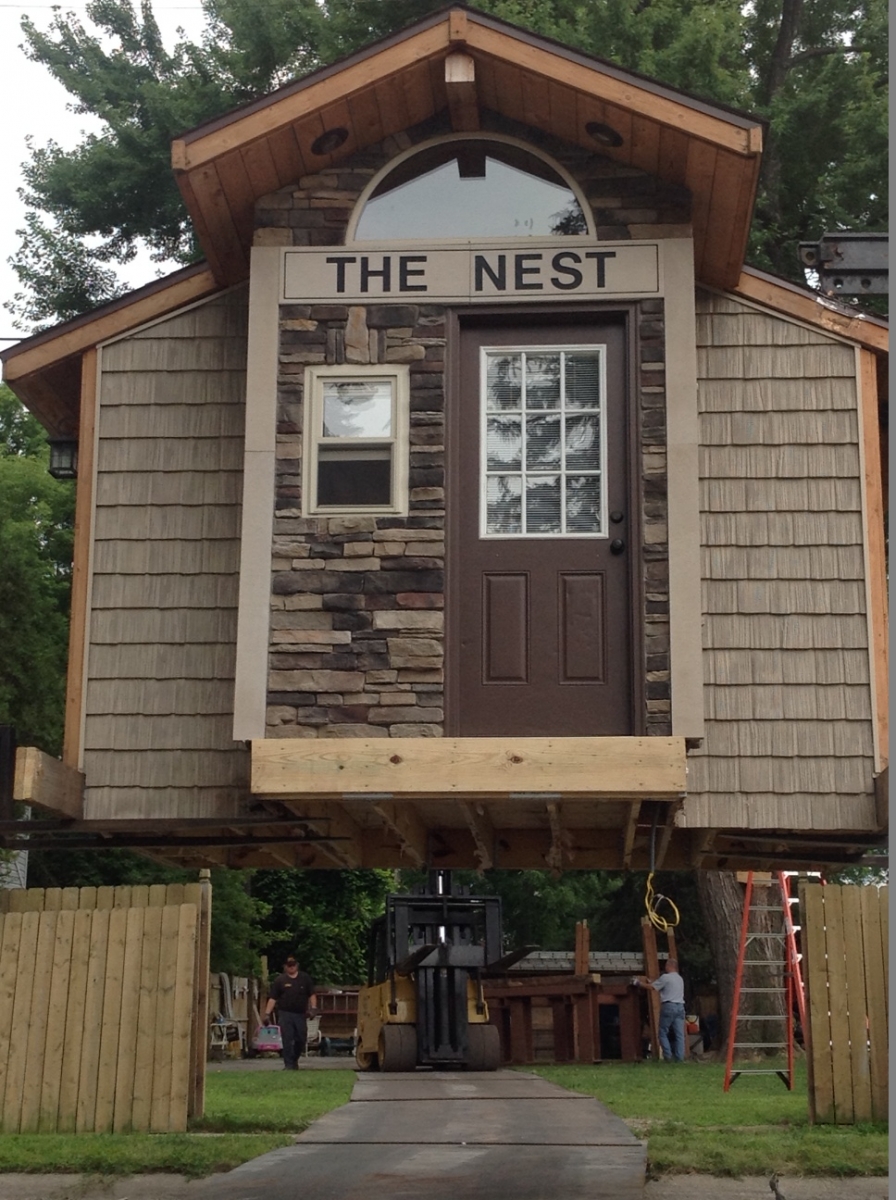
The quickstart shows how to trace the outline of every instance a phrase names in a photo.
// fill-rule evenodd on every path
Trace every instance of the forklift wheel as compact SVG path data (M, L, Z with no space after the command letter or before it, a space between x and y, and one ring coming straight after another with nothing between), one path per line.
M366 1071L373 1071L377 1070L379 1065L377 1053L373 1052L362 1051L360 1047L356 1049L355 1056L356 1064L359 1070Z
M414 1071L417 1064L417 1037L415 1027L411 1025L393 1024L385 1024L380 1033L378 1043L380 1069L385 1072Z
M500 1035L497 1027L489 1024L470 1024L467 1031L468 1041L468 1069L478 1071L493 1071L499 1068L501 1060L501 1048Z

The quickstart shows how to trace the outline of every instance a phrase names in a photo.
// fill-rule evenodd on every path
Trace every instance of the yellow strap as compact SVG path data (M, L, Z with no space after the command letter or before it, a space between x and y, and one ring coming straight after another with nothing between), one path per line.
M653 871L648 876L646 887L645 904L647 915L653 926L661 932L667 933L671 929L677 927L680 922L680 914L678 908L669 897L655 893L653 885ZM663 901L671 910L672 916L667 918L661 915L658 910Z

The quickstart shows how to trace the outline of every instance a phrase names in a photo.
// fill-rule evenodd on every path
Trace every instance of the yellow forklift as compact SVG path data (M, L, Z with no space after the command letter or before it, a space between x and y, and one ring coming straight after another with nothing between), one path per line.
M411 894L393 894L387 898L385 914L373 923L369 945L368 984L359 991L357 1063L361 1070L412 1071L421 1066L487 1071L497 1070L502 1060L499 1029L490 1024L483 989L483 976L504 969L530 949L502 957L501 898L470 895L468 889L453 884L450 871L430 871L428 885Z

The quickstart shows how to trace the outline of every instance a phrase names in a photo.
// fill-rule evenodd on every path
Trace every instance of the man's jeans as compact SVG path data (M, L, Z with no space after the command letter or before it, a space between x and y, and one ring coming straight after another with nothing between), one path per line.
M298 1061L305 1049L307 1026L305 1014L296 1013L280 1010L278 1015L282 1041L282 1055L285 1067L289 1069L297 1069Z
M685 1005L681 1003L664 1002L661 1006L658 1033L658 1040L665 1060L684 1061L685 1053ZM670 1032L674 1047L670 1043Z

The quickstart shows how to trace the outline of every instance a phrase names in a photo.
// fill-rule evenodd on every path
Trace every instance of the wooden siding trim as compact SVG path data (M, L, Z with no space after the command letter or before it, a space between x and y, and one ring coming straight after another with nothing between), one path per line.
M693 244L689 239L671 239L661 243L665 296L668 514L670 640L672 731L675 735L698 738L704 735L700 574L700 516L698 475L699 417L697 405L697 370Z
M82 764L83 737L86 690L91 561L94 521L95 471L97 455L97 412L99 388L99 357L96 349L90 349L83 355L79 431L79 456L76 498L70 628L64 722L63 763L78 770Z
M275 460L281 254L278 247L253 247L251 254L249 325L246 388L246 416L238 612L234 698L234 740L250 740L264 735L267 700L267 677L270 610L270 581L276 464Z
M796 286L750 268L744 268L735 287L730 290L741 301L768 308L797 322L821 329L836 338L844 340L878 353L888 353L889 331L886 326L868 317L848 315L821 297L801 290Z
M857 394L860 422L859 455L863 482L862 497L862 517L865 563L865 577L869 631L869 663L872 683L871 692L875 771L879 772L888 764L888 629L886 556L884 540L884 503L883 498L876 362L875 355L866 349L856 348Z
M220 289L211 271L204 268L192 271L185 279L179 271L170 283L139 290L124 300L102 308L94 316L65 323L50 334L42 334L21 343L3 355L5 381L15 390L16 381L45 369L53 364L120 336L156 319L161 319L178 309L206 298Z

